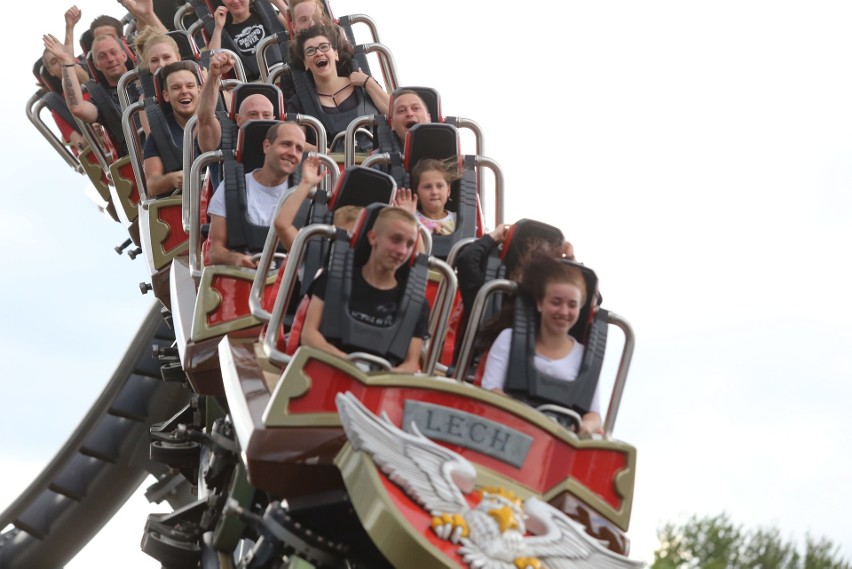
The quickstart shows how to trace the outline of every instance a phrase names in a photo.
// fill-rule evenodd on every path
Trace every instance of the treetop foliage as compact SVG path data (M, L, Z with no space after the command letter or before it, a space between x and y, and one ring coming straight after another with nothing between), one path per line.
M828 539L806 536L803 550L797 547L795 543L782 537L778 528L746 529L730 520L726 513L712 517L692 517L682 525L667 523L657 532L659 543L651 569L852 569L852 564L838 557L838 547Z

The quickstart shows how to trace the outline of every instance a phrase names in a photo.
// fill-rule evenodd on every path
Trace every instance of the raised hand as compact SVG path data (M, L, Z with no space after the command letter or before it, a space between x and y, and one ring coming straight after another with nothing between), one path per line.
M412 214L416 214L417 204L417 195L408 188L397 188L394 198L394 206L410 211Z
M66 51L64 44L59 41L56 37L51 34L47 34L43 36L43 43L45 48L51 53L56 56L59 61L64 65L69 65L75 63L73 56Z
M328 173L328 171L316 156L310 155L304 162L302 170L302 181L311 185L311 186L317 186Z
M120 4L126 8L129 12L137 18L143 19L153 13L153 0L118 0Z
M226 19L228 14L228 10L224 6L220 6L213 12L215 28L220 30L223 29L226 23Z
M75 5L66 10L64 17L67 27L73 28L80 21L82 14L81 10Z
M229 54L225 53L216 53L211 56L209 70L211 76L216 76L220 77L225 75L231 71L234 68L235 64L234 58Z

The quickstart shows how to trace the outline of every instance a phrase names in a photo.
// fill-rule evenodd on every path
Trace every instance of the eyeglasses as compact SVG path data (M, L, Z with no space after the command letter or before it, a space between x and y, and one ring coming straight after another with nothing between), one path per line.
M325 42L315 47L309 47L304 50L304 56L309 57L314 55L318 51L322 53L329 51L332 47L331 43Z

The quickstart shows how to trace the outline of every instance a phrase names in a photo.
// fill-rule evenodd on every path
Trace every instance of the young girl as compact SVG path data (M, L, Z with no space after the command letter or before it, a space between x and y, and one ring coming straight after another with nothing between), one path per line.
M398 188L395 199L395 204L414 213L421 225L436 235L449 235L455 231L456 223L456 214L445 209L446 204L449 199L452 183L460 178L456 166L456 157L447 160L425 159L418 161L411 173L411 182L414 192L407 188Z
M543 255L528 263L524 268L520 285L535 301L540 320L536 332L534 366L538 371L565 381L574 381L577 377L583 357L584 346L569 335L569 331L577 321L586 297L585 283L582 274L575 268ZM512 328L506 328L499 335L489 351L482 380L482 387L502 394L507 375L512 334ZM601 424L599 394L596 390L589 410L583 416L579 431L583 433L593 433L600 429ZM561 402L567 406L572 402Z

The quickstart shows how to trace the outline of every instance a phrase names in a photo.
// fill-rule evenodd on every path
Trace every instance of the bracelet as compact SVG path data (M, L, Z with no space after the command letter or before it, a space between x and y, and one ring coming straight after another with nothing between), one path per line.
M76 67L77 64L62 64L62 66L67 68Z
M367 78L363 84L362 87L365 88L370 79L373 79L375 82L375 80L372 75L368 75Z

